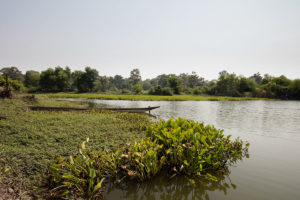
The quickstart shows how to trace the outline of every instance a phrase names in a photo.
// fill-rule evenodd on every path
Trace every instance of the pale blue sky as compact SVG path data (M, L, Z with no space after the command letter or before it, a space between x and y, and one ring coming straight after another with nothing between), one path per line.
M111 75L120 74L128 78L131 69L140 68L143 78L151 78L163 73L178 73L196 71L199 75L209 79L217 78L219 72L223 69L238 74L249 76L257 72L266 73L277 76L283 74L290 78L300 78L300 0L204 0L102 0L0 0L0 68L10 66L16 66L24 72L31 69L40 71L49 67L62 66L70 66L72 70L83 69L86 65L97 69L101 75Z

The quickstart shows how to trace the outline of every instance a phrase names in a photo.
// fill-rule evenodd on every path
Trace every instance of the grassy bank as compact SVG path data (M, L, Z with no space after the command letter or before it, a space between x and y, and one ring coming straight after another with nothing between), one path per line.
M211 96L203 96L185 95L165 96L143 95L120 95L106 94L84 93L79 94L71 93L51 93L47 94L44 94L51 98L76 98L95 99L116 100L127 100L140 101L138 100L145 101L231 101L252 100L264 100L263 98L243 97L233 97Z
M16 99L8 100L0 100L0 168L0 196L7 199L16 196L26 196L33 188L41 183L42 175L46 170L48 165L58 156L67 156L75 152L77 145L88 137L90 138L90 145L95 150L116 148L123 143L135 136L136 138L143 137L145 128L150 123L150 119L146 116L142 115L110 112L83 111L63 112L49 112L31 111L27 110L27 105L61 106L84 107L88 105L82 103L55 101L39 94L35 100L20 97Z

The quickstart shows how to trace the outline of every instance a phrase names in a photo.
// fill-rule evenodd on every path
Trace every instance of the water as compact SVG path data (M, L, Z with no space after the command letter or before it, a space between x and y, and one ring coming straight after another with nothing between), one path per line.
M249 150L250 158L242 160L234 166L230 167L230 172L226 175L220 177L220 182L213 184L191 186L186 179L179 177L170 180L161 175L147 183L124 184L110 188L105 195L105 199L197 199L229 199L233 200L238 199L284 199L289 200L300 199L300 101L188 101L184 102L152 101L137 101L87 100L98 104L104 107L135 107L162 106L150 113L162 119L169 119L170 116L177 117L182 117L207 123L224 130L225 135L230 134L234 137L240 136L241 139L249 141L251 145Z

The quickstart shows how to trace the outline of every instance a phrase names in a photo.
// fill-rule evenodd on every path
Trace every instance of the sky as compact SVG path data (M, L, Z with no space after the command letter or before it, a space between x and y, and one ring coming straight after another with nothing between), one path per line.
M128 77L132 69L136 68L140 69L142 78L152 78L160 74L175 74L197 72L199 76L209 80L217 78L220 71L224 70L239 75L250 76L258 72L262 74L268 73L274 76L284 75L291 79L300 78L300 0L294 0L128 0L0 0L0 67L16 66L24 73L28 70L42 71L49 67L62 66L68 66L73 70L82 70L87 66L98 69L100 75L113 76L117 74Z

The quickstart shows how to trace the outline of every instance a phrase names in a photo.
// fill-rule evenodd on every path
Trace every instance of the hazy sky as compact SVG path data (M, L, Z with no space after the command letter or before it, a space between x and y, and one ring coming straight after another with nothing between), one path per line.
M151 78L163 73L179 73L196 71L199 75L208 79L217 78L220 71L225 70L248 76L258 72L262 74L267 73L277 76L283 74L290 78L300 78L300 0L194 0L94 0L0 0L0 67L15 66L24 72L31 69L40 71L49 67L62 66L70 66L72 70L79 69L83 70L86 65L97 69L101 75L113 75L120 74L128 78L131 69L139 67L143 78Z

